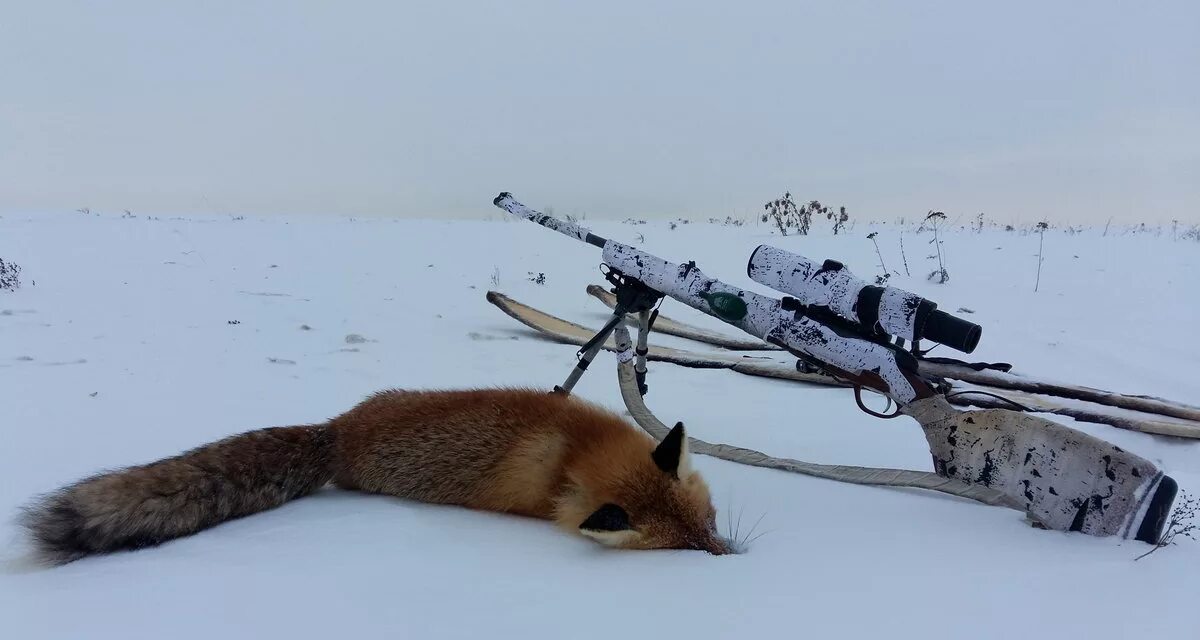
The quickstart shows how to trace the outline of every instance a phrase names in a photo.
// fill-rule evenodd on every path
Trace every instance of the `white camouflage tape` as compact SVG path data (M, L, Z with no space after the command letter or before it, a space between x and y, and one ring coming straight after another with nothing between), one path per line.
M603 250L603 260L611 267L627 275L642 281L651 288L657 290L708 314L714 314L719 318L759 338L764 338L775 329L781 317L779 301L752 292L744 291L707 277L696 266L675 264L629 246L609 240ZM746 306L746 314L741 318L725 317L710 304L711 295L720 293L730 294L739 298Z
M576 224L555 218L532 209L514 200L511 195L506 193L496 199L494 204L514 215L527 219L547 228L554 230L581 241L586 241L590 231Z
M797 298L803 305L827 307L842 317L867 325L859 314L857 306L861 291L869 285L856 277L846 268L823 270L823 265L802 256L767 245L759 245L748 264L748 275L754 281ZM888 286L883 290L878 307L878 325L889 334L914 341L916 313L922 299L914 294Z
M1052 529L1104 536L1134 537L1147 509L1147 505L1164 474L1151 462L1100 439L1034 415L999 409L958 411L939 395L907 404L901 410L918 421L925 433L938 474L997 489L1023 500L1023 507Z
M634 360L636 357L635 351L631 348L619 351L615 354L619 363L623 364Z
M889 387L892 399L902 403L912 401L917 394L899 368L894 355L887 347L865 340L840 336L824 325L808 318L793 318L791 312L784 311L779 300L736 288L706 276L696 266L674 264L630 246L611 241L604 246L603 259L609 266L703 312L713 315L761 339L776 338L794 349L808 354L830 365L852 373L877 373ZM740 317L723 310L714 294L729 294L746 306Z
M915 324L916 314L922 299L914 294L892 287L887 287L883 291L879 305L879 325L889 334L911 341L915 341Z
M804 344L804 351L821 361L853 373L872 372L880 376L888 386L892 398L901 404L913 401L917 394L902 372L891 350L879 344L865 340L840 336L826 326L808 318L802 317L794 320L789 318L779 324L777 333L784 343L791 345Z
M761 245L754 253L748 267L748 275L754 281L793 296L807 306L825 306L847 319L858 319L855 309L859 293L867 284L850 274L849 269L823 270L821 265L801 256L767 245Z

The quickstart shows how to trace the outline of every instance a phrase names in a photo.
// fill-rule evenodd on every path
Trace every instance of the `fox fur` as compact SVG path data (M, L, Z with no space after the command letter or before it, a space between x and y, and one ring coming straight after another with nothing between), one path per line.
M43 497L25 510L23 522L41 559L56 566L95 554L150 547L308 495L329 483L345 489L552 520L563 529L623 549L694 549L720 555L729 552L729 543L716 530L714 510L706 483L691 466L682 422L660 444L619 416L573 396L526 389L489 389L452 391L385 391L376 393L348 411L322 424L266 428L235 435L153 463L97 474Z

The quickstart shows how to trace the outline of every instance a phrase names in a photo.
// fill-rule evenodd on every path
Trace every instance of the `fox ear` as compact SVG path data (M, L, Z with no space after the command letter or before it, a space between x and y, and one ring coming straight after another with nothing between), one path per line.
M690 463L685 430L682 422L677 422L676 424L657 446L652 454L653 460L661 470L682 479L690 474Z
M628 513L620 506L610 503L606 503L588 517L580 526L581 530L596 532L617 532L631 529Z

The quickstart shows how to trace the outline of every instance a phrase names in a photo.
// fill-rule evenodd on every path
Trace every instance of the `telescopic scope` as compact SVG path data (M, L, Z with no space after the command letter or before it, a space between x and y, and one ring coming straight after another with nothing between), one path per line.
M807 307L825 308L871 332L879 332L913 341L926 339L969 354L976 348L982 333L980 326L937 309L936 303L899 288L870 285L859 279L840 262L829 260L820 263L769 245L760 245L751 256L747 265L747 275L756 282L794 297Z

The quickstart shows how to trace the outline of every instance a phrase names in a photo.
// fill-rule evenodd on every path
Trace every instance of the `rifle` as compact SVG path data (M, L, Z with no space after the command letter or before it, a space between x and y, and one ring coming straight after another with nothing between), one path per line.
M951 407L935 381L921 374L919 342L925 338L970 354L982 336L982 327L938 310L936 303L898 288L867 285L836 260L815 261L764 244L748 259L747 274L754 281L787 294L780 299L741 289L704 274L694 261L674 263L525 206L505 191L492 201L499 208L602 250L606 279L615 286L616 301L610 321L580 349L579 362L556 392L569 393L606 341L629 314L637 314L641 328L636 349L622 361L635 358L637 392L645 394L647 335L657 314L657 306L665 295L785 350L813 367L852 385L859 408L874 416L889 419L908 414L923 427L937 475L1001 492L1036 523L1048 529L1127 538L1157 544L1178 489L1176 482L1150 461L1100 439L1043 418L1004 408L963 411ZM864 389L884 395L898 406L895 413L885 414L867 409L860 396Z

